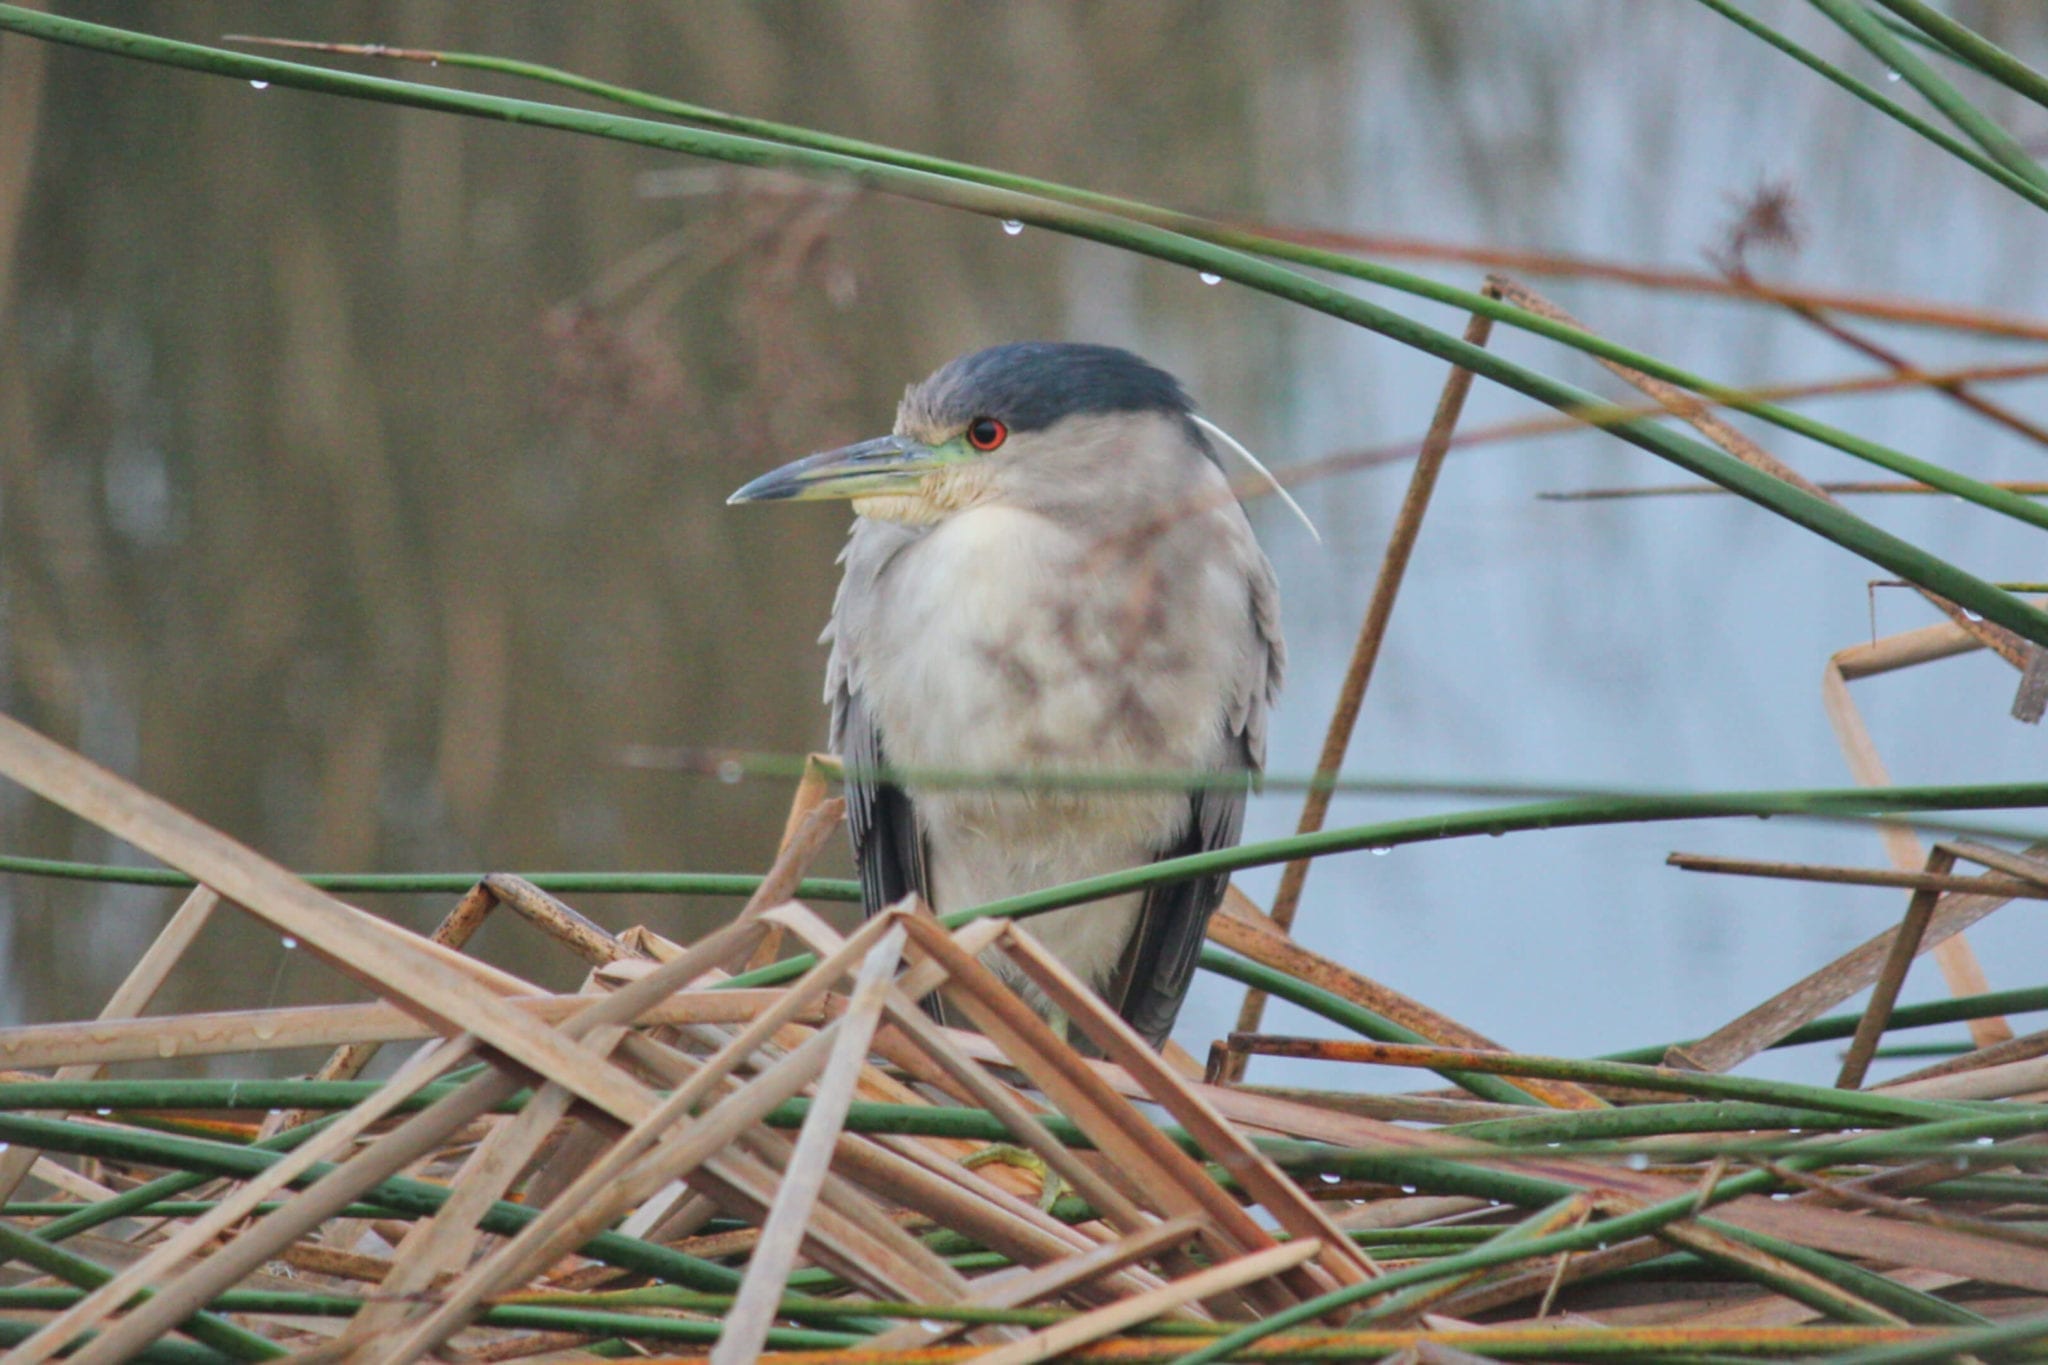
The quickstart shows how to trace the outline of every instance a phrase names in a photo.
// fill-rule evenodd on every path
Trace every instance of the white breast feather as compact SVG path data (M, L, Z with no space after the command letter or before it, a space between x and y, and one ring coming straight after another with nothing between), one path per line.
M1227 573L1203 571L1179 578L1156 571L1157 555L1122 561L1032 513L993 506L958 513L909 548L883 573L857 670L892 764L908 768L1001 772L1037 768L1098 772L1214 769L1228 754L1227 720L1256 641L1242 583ZM942 912L1146 863L1184 834L1190 806L1184 792L1023 791L912 784L908 784L927 836L932 898ZM1027 927L1078 974L1098 987L1106 983L1132 930L1141 897L1131 895L1033 918Z

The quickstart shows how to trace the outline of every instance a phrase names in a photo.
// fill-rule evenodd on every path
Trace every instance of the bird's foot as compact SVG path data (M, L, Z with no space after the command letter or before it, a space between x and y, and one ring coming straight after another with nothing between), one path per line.
M963 1158L962 1165L970 1169L990 1164L1001 1164L1033 1173L1040 1179L1038 1202L1041 1209L1049 1211L1064 1191L1064 1181L1043 1158L1026 1148L1014 1144L1002 1143L986 1147Z

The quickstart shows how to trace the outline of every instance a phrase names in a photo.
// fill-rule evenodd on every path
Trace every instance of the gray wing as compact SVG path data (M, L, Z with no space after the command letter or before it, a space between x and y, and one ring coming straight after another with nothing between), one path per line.
M917 531L859 518L840 556L844 569L831 620L822 638L831 644L825 693L831 712L830 746L848 768L842 790L847 804L847 821L862 890L864 913L871 916L914 892L930 902L926 855L910 797L897 786L872 776L888 765L887 747L862 698L862 645L870 640L869 615L878 599L882 574L893 558L917 538Z
M1206 933L1207 922L1225 896L1229 874L1219 874L1152 889L1144 898L1137 926L1111 991L1121 1015L1156 1048L1163 1047L1184 1002ZM1208 789L1191 798L1191 816L1187 832L1178 845L1159 851L1161 860L1234 846L1239 841L1247 791L1234 787Z
M848 772L842 789L847 805L847 821L861 887L864 914L870 917L914 892L930 903L924 844L909 796L894 784L877 780L871 775L888 766L880 734L866 714L859 692L845 689L835 700L834 746Z
M1250 614L1252 647L1247 653L1235 693L1228 699L1224 722L1233 741L1228 768L1242 768L1245 784L1212 787L1191 794L1188 828L1178 842L1157 852L1155 861L1231 847L1238 843L1250 787L1265 758L1267 716L1285 674L1285 649L1279 626L1277 585L1271 567L1245 527L1244 539L1251 566ZM1139 920L1108 996L1122 1016L1156 1048L1163 1047L1189 990L1209 920L1228 890L1229 874L1217 874L1152 889L1142 903Z

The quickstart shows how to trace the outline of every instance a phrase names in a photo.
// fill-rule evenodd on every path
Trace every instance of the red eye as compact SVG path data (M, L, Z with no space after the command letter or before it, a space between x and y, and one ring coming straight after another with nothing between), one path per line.
M967 439L974 448L984 452L993 450L1003 443L1008 433L1005 424L996 418L983 416L975 419L966 428Z

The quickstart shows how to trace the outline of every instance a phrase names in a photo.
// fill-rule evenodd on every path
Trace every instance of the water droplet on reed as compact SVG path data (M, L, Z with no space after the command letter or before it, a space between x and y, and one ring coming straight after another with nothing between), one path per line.
M1341 1176L1333 1172L1324 1172L1319 1174L1319 1179L1326 1184L1336 1184L1341 1182Z
M1204 285L1212 286L1220 284L1222 277L1217 273L1206 271L1201 271L1199 277Z
M1392 852L1391 846L1376 846L1371 849L1372 855L1378 857L1386 856Z
M1629 1169L1639 1171L1646 1170L1650 1163L1647 1154L1636 1152L1628 1155L1625 1163Z
M265 90L269 88L269 82L264 80L252 79L249 83L252 89L259 91Z
M1019 235L1024 229L1024 225L1021 221L1013 219L1003 220L1001 226L1005 234L1013 236Z
M1888 69L1885 74L1885 79L1889 82L1897 82L1902 79L1902 73L1895 69Z
M1418 1187L1411 1185L1405 1184L1400 1187L1402 1194L1412 1195L1418 1193Z
M299 942L297 938L289 935L285 935L280 938L281 945L285 951L290 951L294 950L299 946Z
M111 1116L113 1111L109 1108L102 1107L94 1110L96 1114L103 1117Z

